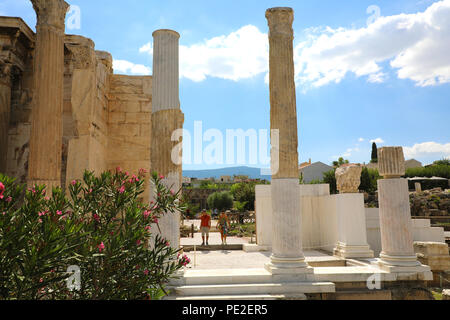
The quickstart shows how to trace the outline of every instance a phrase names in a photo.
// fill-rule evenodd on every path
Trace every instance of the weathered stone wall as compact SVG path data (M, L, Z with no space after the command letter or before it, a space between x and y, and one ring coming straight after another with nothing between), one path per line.
M66 68L65 86L64 119L63 160L63 172L65 167L67 173L64 178L63 185L75 179L81 179L85 170L89 170L99 173L107 168L105 158L107 143L107 99L109 75L111 71L112 57L102 55L103 59L99 59L94 49L94 43L89 39L78 36L66 36L66 46L70 54Z
M112 57L109 53L95 50L95 43L87 38L74 35L64 35L63 121L61 185L66 187L71 180L82 179L85 170L93 171L97 174L120 167L131 174L136 174L140 168L150 170L151 121L152 103L152 76L136 77L113 74ZM21 55L14 58L10 84L5 96L12 102L5 104L1 119L8 118L8 128L1 127L9 132L6 142L0 144L8 151L2 151L6 156L6 168L0 170L10 176L18 178L19 182L26 183L28 178L28 165L33 89L33 47L35 35L21 19L0 17L0 59L9 69L11 55L7 49ZM149 189L143 194L148 201Z
M450 216L450 191L444 191L439 188L436 189L428 190L421 192L416 192L410 193L411 212L412 216Z
M0 151L2 160L0 160L0 171L16 178L18 182L26 183L28 172L28 165L29 143L31 128L31 104L33 92L33 56L34 52L33 47L35 36L33 32L20 18L0 17L0 66L0 74L1 76L0 83L4 90L4 96L2 100L0 109L4 111L0 125L1 136Z
M120 167L131 174L137 174L140 168L150 171L150 158L152 91L152 78L148 76L136 77L132 77L120 75L111 75L109 84L110 86L109 103L108 126L108 137L107 168L110 170ZM144 195L144 200L148 200L150 195L148 181Z

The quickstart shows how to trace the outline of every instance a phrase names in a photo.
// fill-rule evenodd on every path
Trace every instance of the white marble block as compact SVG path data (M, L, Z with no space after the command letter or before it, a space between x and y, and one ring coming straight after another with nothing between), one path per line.
M366 220L364 204L364 195L356 193L350 193L333 196L336 202L336 211L338 231L338 242L334 251L335 255L345 258L373 258L374 253L370 248L367 241Z

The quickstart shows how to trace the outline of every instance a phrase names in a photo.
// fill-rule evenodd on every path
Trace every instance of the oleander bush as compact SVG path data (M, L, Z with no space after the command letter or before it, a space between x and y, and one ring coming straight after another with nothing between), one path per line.
M91 172L86 172L82 181L73 181L68 188L67 197L61 189L46 190L45 186L36 186L27 190L12 179L0 174L0 299L6 300L15 299L92 299L96 300L129 299L157 299L167 294L165 286L178 270L189 263L189 258L183 256L164 239L157 235L158 221L163 214L170 214L183 209L178 200L181 191L175 192L163 184L163 178L154 173L151 178L155 191L155 201L148 204L143 203L139 198L144 189L145 171L141 170L139 174L131 176L118 168L114 173L106 172L97 177ZM68 271L79 270L77 275Z

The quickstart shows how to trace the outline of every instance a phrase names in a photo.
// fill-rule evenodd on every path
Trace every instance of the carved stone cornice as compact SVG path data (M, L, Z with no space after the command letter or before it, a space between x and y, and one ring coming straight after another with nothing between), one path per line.
M12 74L13 66L9 61L0 58L0 83L5 84L8 86L11 86Z
M275 8L271 8L266 11L266 18L267 18L270 31L269 33L269 37L275 36L279 36L293 38L293 30L292 26L294 18L294 12L292 8L284 7L277 7Z
M74 69L87 69L91 68L94 64L95 60L95 52L94 48L95 46L94 42L90 39L84 37L71 35L65 35L65 45L67 49L70 53L70 61Z
M70 5L63 0L31 0L32 3L37 16L37 28L45 26L54 28L60 31L64 31L65 27L65 17Z

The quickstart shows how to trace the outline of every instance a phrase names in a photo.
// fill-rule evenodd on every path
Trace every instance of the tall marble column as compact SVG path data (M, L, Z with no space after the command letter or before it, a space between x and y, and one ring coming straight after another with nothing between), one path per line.
M36 38L34 68L34 88L32 115L32 125L30 142L28 185L45 184L50 191L52 187L58 187L61 183L62 139L63 133L63 90L64 68L64 46L65 16L69 6L64 0L31 0L37 15Z
M311 273L312 271L305 262L302 245L298 168L298 142L296 96L295 87L293 51L293 25L294 14L292 8L270 8L266 12L269 28L270 58L270 93L271 115L271 129L279 132L279 142L272 140L271 158L272 178L271 188L272 190L273 234L271 262L266 265L266 269L273 274L296 273Z
M378 181L380 223L382 250L380 257L380 265L390 269L397 267L416 267L421 265L418 261L414 251L412 229L412 224L410 208L408 183L406 179L401 178L405 173L405 162L402 147L386 147L378 149L378 161L380 174L384 179Z
M10 118L11 104L11 96L12 74L11 76L12 69L12 65L6 61L0 60L0 173L6 173L7 165L8 137L8 131Z
M153 137L151 147L151 170L165 177L164 182L167 186L176 191L182 186L182 174L181 153L174 152L181 141L172 141L172 136L175 131L183 128L184 116L180 108L179 91L179 34L172 30L158 30L153 33L154 42L153 65L152 124L152 135ZM169 241L172 247L179 248L180 244L180 213L168 213L158 222L161 230L161 235Z

